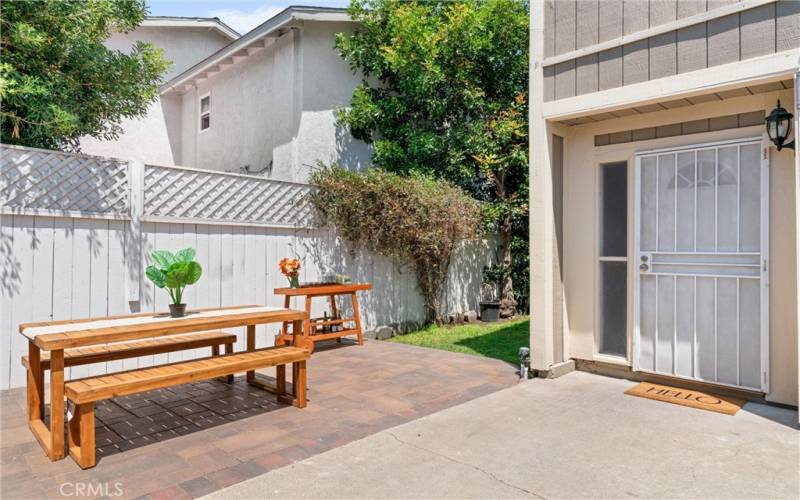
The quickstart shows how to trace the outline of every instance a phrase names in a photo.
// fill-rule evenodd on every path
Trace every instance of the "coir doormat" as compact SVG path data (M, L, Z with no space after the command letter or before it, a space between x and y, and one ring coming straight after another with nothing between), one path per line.
M625 391L625 394L706 410L734 416L746 402L745 400L726 396L722 396L699 391L679 388L645 382L641 383Z

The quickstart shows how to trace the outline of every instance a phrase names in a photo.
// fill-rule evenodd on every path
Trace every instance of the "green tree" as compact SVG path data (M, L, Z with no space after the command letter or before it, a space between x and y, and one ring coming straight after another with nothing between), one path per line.
M529 4L522 0L416 0L352 0L348 12L360 25L353 34L339 33L336 43L339 52L364 79L353 93L351 107L338 111L337 120L349 128L353 136L374 145L373 162L384 169L402 174L421 173L449 180L491 206L492 226L502 237L502 257L497 275L501 285L501 314L506 317L516 314L517 298L527 296L528 243L527 224L528 197L527 114ZM515 295L514 280L525 286Z
M115 139L122 131L120 124L123 119L144 116L149 105L157 99L161 77L171 64L163 59L161 50L148 43L137 42L128 54L106 48L103 43L112 32L128 32L134 30L146 16L145 0L15 0L3 2L0 12L0 136L3 142L52 149L77 149L79 138L85 135L107 140Z

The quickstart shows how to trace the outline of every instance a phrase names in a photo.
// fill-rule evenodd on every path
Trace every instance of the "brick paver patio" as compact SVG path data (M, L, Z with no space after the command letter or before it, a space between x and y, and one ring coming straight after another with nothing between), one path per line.
M392 343L369 341L362 348L348 343L318 346L309 367L309 406L302 410L275 402L272 395L246 385L240 376L232 386L219 381L208 381L111 400L98 405L96 414L98 466L83 472L70 458L50 463L27 427L23 389L0 392L0 429L0 493L3 498L30 498L72 496L94 496L168 498L197 497L374 433L515 384L517 380L514 367L501 361Z

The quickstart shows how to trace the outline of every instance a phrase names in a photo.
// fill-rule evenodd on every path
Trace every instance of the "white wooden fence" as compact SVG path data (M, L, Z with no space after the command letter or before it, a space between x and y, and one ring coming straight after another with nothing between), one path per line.
M205 273L197 285L187 288L185 298L191 308L244 304L283 305L271 290L287 283L276 267L281 257L294 256L302 259L302 281L316 281L329 274L346 274L358 281L372 281L374 289L360 297L365 327L421 321L425 315L413 272L380 256L351 248L330 229L313 225L313 211L307 202L308 185L178 167L153 166L113 159L0 145L0 390L24 385L25 375L19 360L28 347L16 328L24 322L166 310L168 294L155 288L142 274L150 251L194 247ZM452 263L444 298L447 311L460 312L477 308L482 268L493 260L494 250L488 242L465 244ZM186 359L208 354L202 350L69 368L69 378ZM258 346L271 345L277 327L263 326L257 329ZM321 314L326 306L320 302L315 313Z

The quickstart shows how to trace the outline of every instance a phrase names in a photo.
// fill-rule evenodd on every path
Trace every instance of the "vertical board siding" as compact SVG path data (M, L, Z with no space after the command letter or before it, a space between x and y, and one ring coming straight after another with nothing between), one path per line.
M575 59L544 67L544 100L550 101L623 86L734 62L800 47L800 0L781 0L662 34L596 53L585 54ZM545 16L549 9L553 10L552 22L545 24L545 57L549 57L549 43L554 56L617 38L733 3L729 1L681 0L606 0L580 0L576 2L569 0L545 5ZM568 81L574 76L576 83Z
M18 333L18 323L164 310L169 303L168 294L143 278L140 301L129 302L126 298L129 256L126 252L127 222L115 220L18 215L1 215L0 220L0 247L2 251L2 291L0 305L0 389L24 386L26 375L19 358L27 354L27 340ZM185 302L192 307L214 307L241 304L264 304L283 307L282 298L274 295L272 289L286 285L286 279L278 272L277 264L281 257L296 256L302 260L304 281L318 281L328 274L345 273L357 281L371 281L375 289L360 296L365 328L370 329L382 324L398 324L410 321L421 323L424 319L423 301L417 290L413 270L383 257L352 249L329 229L294 229L169 222L144 222L141 226L143 263L149 265L149 253L156 249L178 250L188 246L196 248L198 261L203 267L203 276L197 284L186 289ZM464 244L453 257L444 295L446 313L477 309L483 267L492 263L494 248L490 241ZM208 356L208 348L69 368L66 373L69 379ZM272 345L279 325L257 327L257 343L259 347ZM330 313L329 305L321 300L314 303L313 314ZM245 348L245 331L240 328L231 330L237 334L237 349ZM299 308L305 306L300 299L291 304Z
M707 0L707 11L711 11L715 9L723 7L739 2L741 0Z
M576 14L577 2L574 0L559 0L555 2L555 53L556 55L572 51L576 49Z
M679 0L677 3L677 18L680 19L705 12L707 5L706 0Z
M599 17L599 4L598 0L578 0L576 8L576 15L577 19L576 26L576 48L581 48L593 45L598 43Z
M559 99L567 97L574 96L576 91L576 78L575 74L576 64L576 60L571 60L555 65L555 99Z
M552 57L555 53L555 0L546 0L544 3L544 57Z
M748 10L742 12L740 16L740 59L746 59L775 52L775 4L768 4Z
M782 51L800 47L800 1L794 0L782 0L776 4L776 51Z
M650 38L649 49L649 79L655 79L670 76L677 74L677 43L676 32L674 31Z
M649 47L648 40L641 40L623 46L623 85L628 85L649 80Z
M576 94L579 95L598 91L598 54L591 54L577 59L576 71Z
M701 69L707 68L707 49L706 24L703 23L678 30L677 35L677 70L678 74Z
M710 20L707 24L708 66L710 67L737 61L740 60L739 19L739 14L734 14Z
M543 68L543 98L545 102L555 100L555 70L556 66L554 65L552 66L548 66Z
M618 47L600 52L598 56L599 60L598 66L599 74L598 80L599 90L605 90L622 86L623 80L622 47Z
M623 27L623 34L628 35L638 31L641 31L649 27L649 2L640 0L624 0L622 17Z
M623 36L622 23L622 17L623 5L622 0L603 0L599 7L598 18L598 41L602 42Z
M649 26L653 27L673 21L677 20L677 12L678 0L650 0L649 5Z

